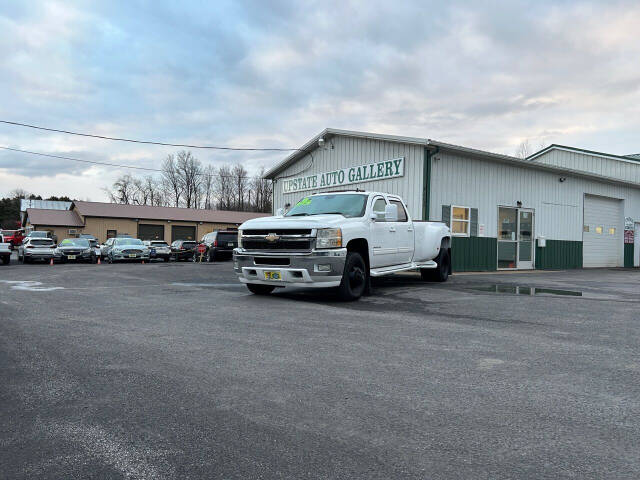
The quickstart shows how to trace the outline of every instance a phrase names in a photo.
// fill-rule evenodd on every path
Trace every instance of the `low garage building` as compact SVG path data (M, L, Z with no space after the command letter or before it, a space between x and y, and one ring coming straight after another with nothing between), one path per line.
M636 155L618 156L554 144L525 159L502 155L428 139L326 129L269 171L265 176L274 181L274 210L295 204L301 197L317 192L354 189L382 191L403 196L414 219L445 222L452 230L452 260L454 271L465 271L640 266L640 160Z
M59 238L72 237L81 234L92 234L102 242L118 235L128 235L145 240L165 240L168 244L177 239L194 240L201 239L205 234L217 230L235 228L245 221L254 218L267 215L263 213L180 208L137 205L128 205L96 202L74 201L67 211L37 209L28 208L25 218L25 227L29 230L49 230Z

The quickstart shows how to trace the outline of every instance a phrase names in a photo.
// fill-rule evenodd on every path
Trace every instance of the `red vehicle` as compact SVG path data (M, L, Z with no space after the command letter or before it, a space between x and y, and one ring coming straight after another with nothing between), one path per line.
M2 235L6 243L10 243L12 249L16 247L21 245L25 236L23 228L16 230L2 230Z

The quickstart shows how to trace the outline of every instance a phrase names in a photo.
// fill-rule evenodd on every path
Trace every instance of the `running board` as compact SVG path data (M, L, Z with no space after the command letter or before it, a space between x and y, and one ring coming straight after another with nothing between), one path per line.
M437 268L437 263L433 261L427 261L429 262L417 263L412 262L404 264L390 266L377 268L369 270L372 277L378 277L393 273L417 269L432 269Z

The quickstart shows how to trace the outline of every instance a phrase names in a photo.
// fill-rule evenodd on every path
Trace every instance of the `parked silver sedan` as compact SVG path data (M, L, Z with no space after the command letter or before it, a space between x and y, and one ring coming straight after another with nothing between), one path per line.
M49 261L53 258L57 260L56 245L53 239L40 237L29 237L24 239L23 244L18 247L18 261L25 263L30 263L34 261Z
M141 240L130 238L115 238L111 244L107 254L108 263L113 263L117 261L149 261L150 255L150 249L145 246Z

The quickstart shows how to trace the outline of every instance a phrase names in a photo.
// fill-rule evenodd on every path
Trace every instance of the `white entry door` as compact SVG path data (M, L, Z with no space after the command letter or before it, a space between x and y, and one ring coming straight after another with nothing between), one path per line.
M634 266L636 267L640 267L640 223L635 223L634 242Z

